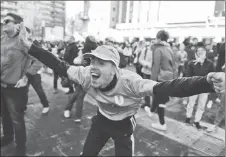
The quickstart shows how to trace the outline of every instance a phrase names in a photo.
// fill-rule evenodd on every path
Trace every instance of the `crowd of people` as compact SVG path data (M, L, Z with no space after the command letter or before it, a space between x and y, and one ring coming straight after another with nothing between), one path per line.
M188 37L181 43L169 42L170 37L167 31L163 30L157 32L156 39L149 41L142 39L136 38L132 41L126 41L122 43L117 42L114 38L108 37L103 41L99 41L93 36L87 36L84 42L76 41L73 36L68 36L65 41L49 42L38 41L32 39L31 30L23 25L23 18L18 15L9 12L4 22L4 34L1 39L1 112L3 132L4 136L1 139L1 147L5 146L13 141L15 136L17 147L15 155L26 155L26 131L24 119L24 114L28 100L28 95L29 85L31 84L37 93L43 106L42 114L46 114L50 110L47 98L41 82L41 73L43 69L49 68L53 70L53 83L54 93L58 93L58 79L61 78L61 84L64 88L68 88L69 100L65 105L64 112L64 118L70 118L73 106L76 102L76 112L74 121L77 123L82 123L83 100L86 94L90 95L98 102L98 110L97 115L92 118L92 124L85 143L81 156L97 156L100 151L109 138L113 138L115 142L115 150L116 156L124 155L133 156L134 144L133 133L136 123L134 116L140 107L144 109L151 118L155 111L159 117L159 122L151 126L161 131L167 130L167 126L165 122L165 108L171 103L176 103L182 99L187 108L186 113L185 121L188 125L193 124L197 129L201 129L200 121L204 112L207 103L220 104L219 110L216 114L213 128L208 128L208 132L216 131L220 123L224 118L225 99L224 87L225 75L224 71L225 67L225 42L219 43L212 43L208 41L200 41L196 38ZM197 110L195 116L194 123L191 123L192 113L197 100ZM217 97L212 98L208 103L210 93L217 93ZM135 72L126 69L134 66Z

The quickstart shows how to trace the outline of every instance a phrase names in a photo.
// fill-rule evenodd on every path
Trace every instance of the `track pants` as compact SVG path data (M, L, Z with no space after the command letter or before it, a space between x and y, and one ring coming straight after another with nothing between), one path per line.
M92 124L85 142L84 146L83 151L80 156L98 156L98 155L100 151L111 137L114 141L115 145L115 156L133 156L134 150L134 138L133 134L136 124L134 116L126 118L120 121L114 121L110 120L105 117L99 112L92 119Z

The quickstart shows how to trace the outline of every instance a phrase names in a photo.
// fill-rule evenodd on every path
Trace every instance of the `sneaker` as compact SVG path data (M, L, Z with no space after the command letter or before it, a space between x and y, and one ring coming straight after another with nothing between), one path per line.
M208 109L212 108L213 102L211 99L210 102L209 100L206 106L208 107L206 108L210 108Z
M218 97L215 101L216 103L220 103L221 102L219 98Z
M58 89L54 89L54 92L53 93L55 94L59 92Z
M191 124L190 120L191 122L191 118L186 118L185 122L188 126L189 125Z
M152 113L150 110L151 109L147 106L145 106L144 109L150 118L151 117L152 117L153 114Z
M14 141L14 138L12 137L7 137L3 136L2 138L1 136L1 148L8 145Z
M65 110L64 113L64 117L66 118L70 118L70 111L69 110Z
M186 103L188 103L186 99L185 98L182 102L182 103L184 106L188 104Z
M77 118L79 119L75 119L74 122L79 123L81 123L81 119Z
M154 123L156 124L152 124L152 127L159 130L164 131L168 130L167 129L166 124L162 125L159 123Z
M50 108L48 107L44 107L42 111L43 114L45 114L49 112Z
M210 127L205 131L208 133L217 133L218 131L218 126L215 125Z
M74 91L70 91L70 90L64 94L70 94L74 93Z
M202 129L202 128L199 122L194 122L194 124L193 124L198 130Z

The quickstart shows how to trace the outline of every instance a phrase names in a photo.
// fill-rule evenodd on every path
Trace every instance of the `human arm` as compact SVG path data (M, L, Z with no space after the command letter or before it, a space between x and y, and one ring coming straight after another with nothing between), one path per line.
M152 71L151 80L157 81L158 76L160 72L160 68L161 56L161 51L158 49L156 49L153 53L153 60Z
M166 81L159 83L151 80L141 79L133 80L131 83L131 88L135 95L139 97L149 96L153 94L154 95L158 95L174 97L187 97L203 93L210 93L219 92L223 92L225 88L225 76L223 72L216 73L212 72L214 73L210 73L206 76L203 76L187 77L175 79L170 81Z

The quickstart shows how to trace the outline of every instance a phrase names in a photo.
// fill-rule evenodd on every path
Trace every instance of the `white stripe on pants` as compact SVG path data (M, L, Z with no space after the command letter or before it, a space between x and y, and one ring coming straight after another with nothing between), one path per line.
M192 116L192 114L194 107L195 104L197 99L198 99L197 109L196 111L195 118L195 122L199 122L201 119L204 112L206 103L208 98L208 93L201 93L203 94L196 95L189 97L189 100L187 108L186 116L187 118L191 118Z

